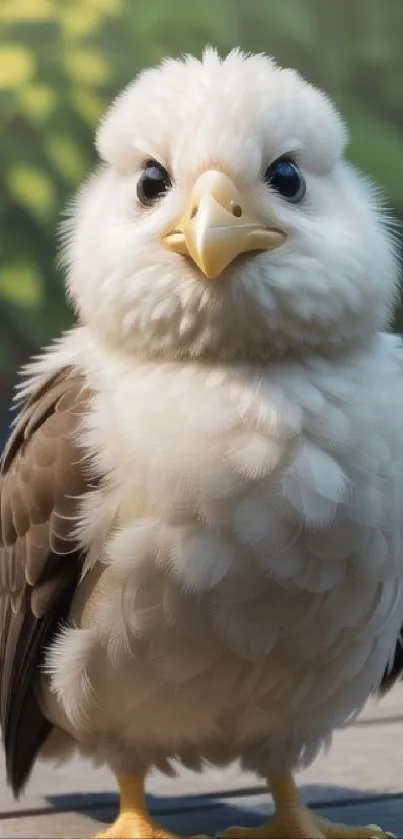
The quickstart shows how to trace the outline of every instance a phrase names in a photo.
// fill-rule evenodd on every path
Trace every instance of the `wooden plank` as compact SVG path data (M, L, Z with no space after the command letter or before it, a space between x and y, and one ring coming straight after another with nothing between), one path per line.
M357 801L356 807L363 809L359 799L376 797L381 793L403 793L403 725L396 721L396 710L403 706L402 685L385 699L382 715L373 720L368 708L363 716L364 723L337 733L330 753L320 757L298 777L305 799L316 804L339 807L349 801ZM57 768L50 763L38 764L26 795L18 802L14 802L5 787L4 776L0 781L0 837L16 836L27 837L89 836L100 827L92 825L92 817L98 820L112 820L117 801L113 776L105 769L95 769L88 763L77 759ZM165 813L171 813L170 818L180 818L180 826L187 817L184 809L210 810L222 806L217 799L226 795L226 808L245 804L245 795L264 789L261 782L252 773L242 773L235 763L226 770L211 769L201 774L182 771L178 779L166 778L158 773L150 777L148 784L151 807ZM268 811L270 799L266 794L258 797L264 810ZM256 816L257 798L249 798ZM386 804L377 802L382 814ZM216 795L215 801L200 796ZM403 814L403 805L401 800L398 807ZM204 813L203 819L213 819ZM403 825L398 828L403 837ZM393 803L392 825L395 811Z
M187 836L197 833L205 833L211 836L234 824L252 826L260 824L272 811L268 799L262 795L247 795L242 797L230 797L207 801L193 800L193 807L189 802L179 810L160 813L158 820L172 831L182 836ZM62 839L67 836L71 839L84 839L92 836L109 825L114 815L112 808L100 805L89 812L35 814L28 819L15 817L0 822L0 838L5 839L29 839ZM344 806L325 806L316 808L316 812L325 818L350 824L378 824L399 836L403 836L403 796L383 796L374 800L360 801Z
M336 734L329 754L319 756L312 766L299 775L299 781L303 786L307 800L337 800L341 797L386 792L401 792L403 783L403 725L391 721L390 725L376 724L360 727L355 726ZM105 769L94 769L89 763L77 759L57 768L49 763L38 763L26 794L16 803L5 786L4 775L0 782L0 814L5 812L51 808L64 809L71 806L75 795L85 792L88 800L100 793L107 793L113 797L117 785L111 773ZM178 779L167 778L158 773L150 777L147 786L149 791L159 795L174 796L254 788L262 783L252 773L241 773L237 763L224 770L210 769L200 774L182 770Z
M116 780L107 768L94 768L90 762L76 758L58 767L48 762L38 762L25 794L19 801L15 801L6 787L3 758L0 767L0 819L2 813L17 812L27 809L31 810L70 807L75 795L81 795L84 790L88 804L100 794L108 795L109 799L116 800ZM253 788L259 783L253 773L242 772L236 762L225 769L209 769L201 773L195 773L185 769L179 770L179 777L175 779L169 778L157 772L150 776L147 783L147 789L152 793L175 797L181 795L199 794L243 788Z

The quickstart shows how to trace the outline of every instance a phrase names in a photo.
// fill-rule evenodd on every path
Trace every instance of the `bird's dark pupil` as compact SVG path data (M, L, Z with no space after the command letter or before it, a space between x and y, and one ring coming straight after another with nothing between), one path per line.
M145 167L142 186L144 195L148 199L153 199L165 192L169 185L169 177L163 168L153 164Z
M279 193L285 197L292 198L297 194L300 187L300 179L297 169L293 163L289 161L278 161L273 168L270 177L270 183Z

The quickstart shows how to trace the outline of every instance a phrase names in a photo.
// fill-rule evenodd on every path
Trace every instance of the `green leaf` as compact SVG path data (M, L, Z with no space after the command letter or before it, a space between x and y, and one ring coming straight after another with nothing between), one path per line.
M35 69L35 62L33 54L26 48L18 44L8 44L6 45L0 45L0 90L15 89L22 84L31 78Z
M398 116L402 113L403 103L403 89L400 77L397 73L390 73L382 79L381 93L384 103L395 111Z
M55 168L68 181L75 185L84 177L88 165L79 146L72 140L64 135L46 135L43 144L44 149Z
M18 96L21 112L35 125L40 125L44 120L48 118L56 103L56 91L46 84L34 83L25 86L19 91Z
M40 274L35 267L27 263L22 262L5 266L0 269L0 296L3 301L29 309L36 309L43 299L43 286Z
M75 80L79 82L85 81L86 84L103 85L110 77L110 67L108 62L101 52L94 49L87 49L81 49L69 50L64 57L64 65L69 75Z
M390 200L398 205L402 203L403 195L402 180L397 175L401 170L403 155L403 135L389 123L378 117L375 111L371 111L361 102L349 100L344 102L344 108L350 134L349 157L362 170L373 178L386 192Z
M89 5L81 2L80 4L67 6L59 9L59 19L64 33L70 39L81 38L94 34L99 27L103 20L103 12L100 5Z
M317 19L309 3L304 0L285 0L285 2L280 3L275 0L266 6L268 12L270 7L270 13L268 16L268 22L269 32L273 29L286 34L288 39L298 44L300 43L304 44L309 43L316 37L318 28L317 23Z
M48 218L55 212L56 202L56 193L54 185L52 181L48 175L42 171L28 164L18 163L14 163L8 170L5 175L5 180L11 193L18 203L30 211L32 215L40 220Z
M104 99L89 89L84 88L82 85L73 89L71 93L71 103L73 107L86 124L89 125L92 131L105 111L107 103Z
M3 386L5 381L10 379L10 373L13 363L14 349L11 335L5 335L3 328L0 335L0 367L1 383ZM0 436L0 438L0 448L2 441Z

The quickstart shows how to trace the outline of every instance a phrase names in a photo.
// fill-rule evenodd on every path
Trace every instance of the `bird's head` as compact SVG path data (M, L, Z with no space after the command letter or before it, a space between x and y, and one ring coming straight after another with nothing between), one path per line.
M144 357L258 359L356 344L387 324L394 303L397 281L396 259L384 211L372 186L342 159L347 137L342 121L326 97L292 70L282 69L266 57L232 52L223 60L210 48L201 59L165 60L159 68L143 72L113 103L97 133L97 148L103 163L78 196L65 232L69 288L81 320L119 350Z

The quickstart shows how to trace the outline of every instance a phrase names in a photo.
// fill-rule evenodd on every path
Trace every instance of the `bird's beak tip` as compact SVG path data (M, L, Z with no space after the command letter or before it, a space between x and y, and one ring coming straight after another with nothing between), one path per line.
M209 171L202 174L194 186L189 204L179 224L163 237L163 243L169 250L191 257L202 273L210 280L219 276L237 256L247 252L269 250L279 247L284 242L286 235L282 230L266 227L243 211L241 196L233 182L221 172Z

